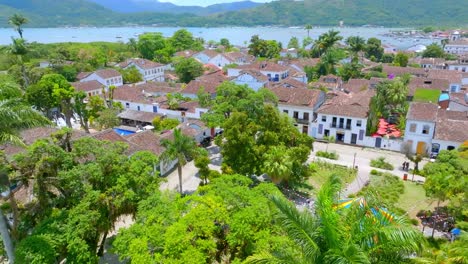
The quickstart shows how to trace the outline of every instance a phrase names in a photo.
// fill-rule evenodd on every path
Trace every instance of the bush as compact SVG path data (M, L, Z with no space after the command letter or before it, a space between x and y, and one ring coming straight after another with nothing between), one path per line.
M370 172L371 175L379 175L380 173L380 172L374 169L373 168Z
M414 226L418 226L419 224L419 220L417 219L412 218L411 220L410 218L410 223L414 225Z
M385 161L385 157L379 157L379 158L371 160L370 165L372 167L388 170L393 170L394 168L394 166L389 163Z
M316 156L325 158L334 160L338 160L339 156L336 152L317 151Z

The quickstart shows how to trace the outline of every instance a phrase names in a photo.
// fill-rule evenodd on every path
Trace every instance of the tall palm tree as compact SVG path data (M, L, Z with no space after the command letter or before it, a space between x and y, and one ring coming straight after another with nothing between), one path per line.
M421 233L406 223L402 218L396 217L390 222L378 216L370 217L366 206L356 205L346 211L339 211L333 206L337 203L338 195L341 185L338 177L332 176L324 186L319 191L315 205L315 214L311 214L308 210L299 212L294 205L281 198L275 197L271 198L278 210L277 219L287 234L297 245L298 252L265 252L252 256L246 260L251 263L392 263L399 263L413 253L421 250L420 244L423 240Z
M343 39L343 37L338 34L341 32L333 30L330 30L326 33L325 33L321 36L322 38L325 51L325 52L330 48L336 45L339 41Z
M29 79L26 73L26 69L24 63L24 56L28 53L28 49L27 44L25 40L21 38L13 38L12 36L12 43L11 45L7 47L6 52L9 54L13 55L16 59L16 63L21 66L21 71L24 83L24 88L28 87L29 85Z
M0 144L10 143L16 145L25 146L19 134L20 130L42 125L49 124L49 120L33 109L23 101L21 90L13 83L3 80L0 84ZM9 261L9 263L14 263L14 250L13 245L5 218L2 211L0 209L0 234L2 238ZM12 204L13 210L16 204Z
M356 57L357 57L359 52L363 51L365 48L365 41L362 37L358 36L351 36L346 39L346 44L349 45L349 48L351 52L353 52Z
M177 159L177 166L179 181L179 191L181 195L183 193L182 184L182 167L187 163L187 159L192 159L196 154L196 146L195 142L192 138L187 136L183 134L180 129L174 129L173 136L172 140L163 139L161 143L164 148L166 149L161 156L161 158L164 162L168 164Z
M310 37L310 30L313 28L312 25L308 24L306 25L305 26L306 31L307 29L307 35L309 39Z
M9 24L11 24L18 33L19 34L21 39L23 39L23 29L22 27L23 25L28 23L29 22L27 18L20 14L13 14L9 19Z

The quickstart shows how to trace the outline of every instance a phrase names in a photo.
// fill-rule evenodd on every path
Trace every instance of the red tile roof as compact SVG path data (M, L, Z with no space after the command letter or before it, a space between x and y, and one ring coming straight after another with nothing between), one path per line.
M369 104L371 99L375 94L374 90L367 90L352 94L347 94L340 92L336 92L334 97L328 100L318 109L317 113L329 115L348 116L350 117L365 118L367 117L369 109Z
M407 115L407 119L410 120L425 121L434 122L436 121L438 106L437 104L428 103L414 102L412 104L411 102Z
M92 81L78 82L74 82L70 84L77 90L87 92L95 90L99 90L102 89L103 85L97 81L95 80L90 80Z
M324 92L320 90L315 89L293 88L275 87L269 89L277 96L279 100L279 104L283 104L313 107L319 102L320 96L324 94Z
M137 58L138 59L129 59L119 64L119 67L124 68L128 67L129 65L133 63L135 65L143 69L151 69L164 66L163 64L151 61L150 60Z
M94 72L94 73L104 79L106 79L116 77L121 77L121 75L117 70L113 69L101 69Z

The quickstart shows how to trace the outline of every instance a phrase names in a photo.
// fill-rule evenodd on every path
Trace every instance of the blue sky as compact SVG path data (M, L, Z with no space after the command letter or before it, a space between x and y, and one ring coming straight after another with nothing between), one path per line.
M225 3L241 1L243 0L160 0L160 2L170 2L178 5L195 6L206 6L219 3ZM263 3L267 2L271 2L271 0L252 0L250 1Z

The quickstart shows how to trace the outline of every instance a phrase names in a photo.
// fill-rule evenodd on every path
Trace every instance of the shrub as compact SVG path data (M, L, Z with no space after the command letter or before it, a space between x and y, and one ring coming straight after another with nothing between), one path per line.
M370 165L372 167L388 170L393 170L394 168L395 167L391 164L387 162L386 163L385 157L379 157L379 158L371 160Z
M379 175L380 173L380 172L374 169L373 168L370 172L371 175Z
M410 218L410 223L414 225L414 226L418 226L419 224L419 220L417 219L412 218L411 220Z
M339 156L336 152L317 151L316 156L325 158L334 160L338 160Z

